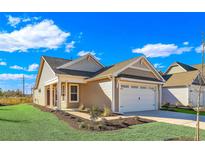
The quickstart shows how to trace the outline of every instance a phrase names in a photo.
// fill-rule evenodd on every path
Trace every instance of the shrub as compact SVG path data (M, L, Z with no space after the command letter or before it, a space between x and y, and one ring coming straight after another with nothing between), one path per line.
M98 107L94 106L90 109L90 118L92 121L96 121L100 115L101 113L100 109Z
M97 130L107 130L107 128L106 124L102 123L99 123L96 127Z
M167 102L161 106L164 108L168 108L170 105L170 103L167 103Z
M85 108L84 111L86 112L90 112L90 108Z
M110 107L105 106L103 112L103 114L101 115L105 116L103 117L110 116L112 112L111 111Z
M87 127L89 130L95 130L95 128L93 124L88 124Z
M86 123L82 122L79 124L79 128L82 129L88 128L87 127Z
M77 123L78 122L82 122L83 121L79 118L76 118Z

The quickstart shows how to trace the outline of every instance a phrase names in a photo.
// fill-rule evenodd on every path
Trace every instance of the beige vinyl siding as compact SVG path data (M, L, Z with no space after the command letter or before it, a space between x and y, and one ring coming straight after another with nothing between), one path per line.
M186 72L184 69L177 65L178 66L172 66L168 72L166 73L168 74L172 74L177 73Z
M46 95L45 82L55 78L56 77L54 73L52 71L49 65L45 62L43 63L43 67L39 81L38 87L34 90L34 103L45 106L46 104Z
M80 96L81 97L81 101L80 103L85 105L87 107L97 106L98 107L102 109L103 109L103 107L107 106L111 108L112 98L112 94L110 93L112 90L112 88L110 84L111 82L111 80L107 79L103 79L105 80L100 80L89 82L86 84L81 84L81 90L82 92Z
M181 105L185 106L189 105L189 91L188 87L178 87L174 88L163 88L162 94L163 98L163 104L168 103L173 104L171 105L176 105L176 103L180 103Z
M196 107L199 99L199 92L200 86L198 85L192 85L190 86L189 87L189 104L194 107ZM202 86L201 89L200 102L200 106L204 106L205 104L205 86Z
M147 69L149 68L147 67L144 60L143 59L138 62L134 64L133 65L133 66Z

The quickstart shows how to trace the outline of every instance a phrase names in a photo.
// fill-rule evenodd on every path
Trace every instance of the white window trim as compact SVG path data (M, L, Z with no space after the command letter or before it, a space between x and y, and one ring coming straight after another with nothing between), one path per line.
M79 103L79 84L69 84L69 103ZM71 98L71 86L77 86L77 101L72 101Z

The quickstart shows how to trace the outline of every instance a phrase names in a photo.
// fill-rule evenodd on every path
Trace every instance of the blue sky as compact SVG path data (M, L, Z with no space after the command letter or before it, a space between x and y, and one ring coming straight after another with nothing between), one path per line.
M0 13L0 88L6 89L22 89L21 78L23 73L25 76L27 93L29 93L30 89L34 84L40 58L43 55L74 59L89 52L93 54L105 65L109 65L134 57L144 54L159 69L163 71L173 62L178 61L192 65L201 62L200 55L201 32L204 31L205 25L204 17L205 13Z

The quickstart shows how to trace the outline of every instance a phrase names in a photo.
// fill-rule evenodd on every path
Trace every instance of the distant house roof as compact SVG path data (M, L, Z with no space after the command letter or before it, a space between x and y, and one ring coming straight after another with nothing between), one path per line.
M170 70L172 67L176 66L180 66L185 72L197 70L197 69L189 65L179 62L175 62L171 64L165 72L164 74L166 75Z
M197 69L191 66L180 62L175 62L178 64L182 67L187 71L192 71L197 70Z
M199 84L196 82L194 82L197 77L199 73L199 71L197 70L193 70L195 71L184 72L172 74L167 75L163 75L163 77L166 81L164 85L162 86L165 87L173 87L182 86L186 86L196 83L194 84Z
M202 64L197 64L192 67L194 67L200 71L201 73L202 69ZM203 76L205 76L205 64L204 65L203 64L204 68Z

